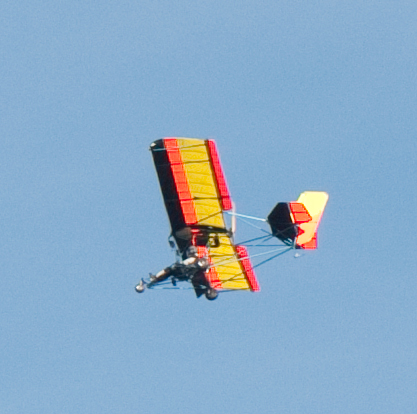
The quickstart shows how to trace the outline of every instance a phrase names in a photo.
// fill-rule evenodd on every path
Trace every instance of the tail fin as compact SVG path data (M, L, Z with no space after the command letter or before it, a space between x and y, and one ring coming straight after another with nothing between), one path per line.
M328 199L328 194L324 192L317 192L309 191L301 194L296 202L284 203L278 203L268 216L268 220L273 234L275 236L287 244L295 245L296 248L309 249L317 249L317 229Z

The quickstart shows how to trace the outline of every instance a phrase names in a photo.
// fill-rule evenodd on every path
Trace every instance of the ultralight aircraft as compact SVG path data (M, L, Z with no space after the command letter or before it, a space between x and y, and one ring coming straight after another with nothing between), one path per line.
M259 291L260 287L253 269L292 249L317 249L317 229L328 199L328 193L313 191L303 192L295 202L279 202L265 219L236 213L227 186L214 140L171 137L155 141L150 146L171 228L169 243L174 250L177 258L174 264L155 275L150 274L149 278L141 280L136 287L136 292L141 293L148 289L194 289L197 297L204 295L210 300L216 299L219 293L240 290ZM262 222L269 226L268 230L258 228L263 233L258 237L236 244L234 240L237 218L247 223ZM260 253L249 254L254 248L263 249ZM252 263L253 258L262 260L253 267ZM231 224L227 225L224 215L229 215ZM280 244L270 244L278 240Z

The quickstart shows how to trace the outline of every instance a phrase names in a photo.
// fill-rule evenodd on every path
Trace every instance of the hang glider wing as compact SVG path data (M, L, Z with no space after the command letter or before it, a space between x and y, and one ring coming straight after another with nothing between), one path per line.
M216 146L214 141L188 138L165 138L152 143L151 149L171 227L173 236L181 253L191 244L198 246L200 256L208 255L211 265L208 275L211 286L217 289L238 290L244 289L256 291L260 290L246 251L242 246L235 246L225 222L222 212L232 209L232 203L220 162Z
M303 249L317 249L317 229L319 224L328 199L328 194L324 192L318 192L308 191L301 194L296 202L282 203L278 203L269 215L268 220L273 234L281 240L290 245L294 244L296 248Z
M244 290L259 291L260 287L258 283L245 246L234 245L229 235L223 234L219 236L219 241L218 245L206 247L199 245L199 257L208 256L210 263L210 269L206 276L211 286L217 290Z

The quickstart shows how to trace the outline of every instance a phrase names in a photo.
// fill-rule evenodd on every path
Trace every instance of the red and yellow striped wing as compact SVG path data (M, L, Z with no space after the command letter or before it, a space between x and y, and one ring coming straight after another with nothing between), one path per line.
M232 203L220 162L216 146L214 141L189 138L174 138L170 137L155 141L151 146L152 152L173 234L181 251L192 241L193 234L203 228L211 234L215 234L218 240L205 251L206 247L200 246L200 255L208 255L211 262L211 266L208 276L211 285L217 289L237 289L260 290L246 251L243 247L234 245L227 230L223 212L232 208Z
M245 246L234 245L230 237L226 235L219 236L220 244L218 247L209 247L207 250L204 246L199 248L199 255L202 257L208 255L211 264L207 277L212 287L218 290L224 289L227 290L244 290L259 291L260 287L258 283Z

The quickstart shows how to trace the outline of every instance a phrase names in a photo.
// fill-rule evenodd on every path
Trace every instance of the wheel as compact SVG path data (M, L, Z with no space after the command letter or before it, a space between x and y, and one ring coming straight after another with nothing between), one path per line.
M211 288L208 288L205 293L206 298L209 300L214 300L218 297L218 293L215 289Z
M138 284L135 288L135 289L138 293L142 293L145 289L145 285L142 283Z

